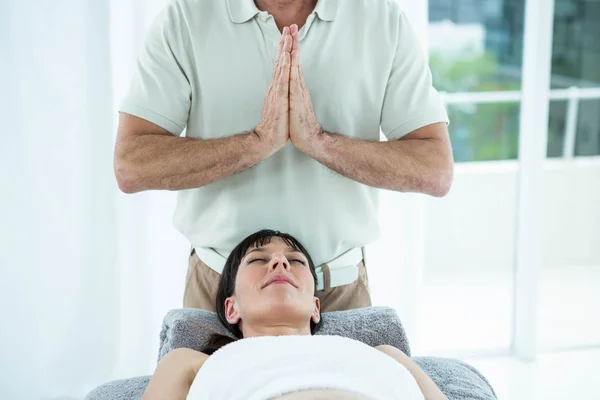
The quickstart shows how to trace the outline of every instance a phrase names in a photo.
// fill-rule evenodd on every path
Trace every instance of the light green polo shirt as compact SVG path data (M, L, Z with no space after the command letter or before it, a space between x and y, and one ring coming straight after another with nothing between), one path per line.
M157 124L178 136L185 130L187 137L206 139L224 137L253 130L260 121L266 92L269 85L281 35L272 16L257 9L253 0L172 0L153 24L139 58L132 84L119 110ZM301 66L312 100L317 120L325 130L361 140L380 141L380 129L390 140L395 140L421 127L438 122L449 122L438 92L434 89L426 55L397 0L320 0L300 32ZM266 228L287 232L299 239L308 249L317 265L328 262L350 249L363 246L377 239L380 233L378 221L378 190L341 176L305 155L289 142L283 149L258 165L228 178L200 188L179 191L174 223L195 247L213 249L225 257L247 235Z

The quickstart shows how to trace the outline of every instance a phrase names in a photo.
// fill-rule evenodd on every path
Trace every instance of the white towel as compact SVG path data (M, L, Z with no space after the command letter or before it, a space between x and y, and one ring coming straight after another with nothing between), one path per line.
M267 400L290 393L308 390L336 390L356 393L373 400L423 400L423 396L416 382L408 370L396 360L381 352L356 340L335 336L269 336L244 339L231 343L218 350L207 360L194 380L187 398L189 400Z

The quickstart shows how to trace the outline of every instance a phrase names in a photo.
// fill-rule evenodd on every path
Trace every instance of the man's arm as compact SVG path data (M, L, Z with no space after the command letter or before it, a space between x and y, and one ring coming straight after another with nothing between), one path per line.
M375 346L375 348L393 358L403 365L413 376L423 395L425 400L448 400L438 387L424 371L409 357L400 350L392 346L386 345Z
M272 80L265 96L262 119L254 131L223 138L202 140L176 137L165 129L153 123L126 113L121 113L115 148L114 161L115 173L119 187L125 194L154 189L179 190L197 188L228 177L251 167L267 158L284 147L289 139L288 113L289 107L290 50L293 42L285 30L280 43L277 59L274 66Z
M370 186L404 192L416 192L441 197L448 193L453 179L453 156L446 123L437 123L422 127L404 136L399 140L384 142L370 142L325 132L316 119L309 91L303 76L300 60L300 43L297 25L292 25L291 32L293 40L291 56L290 93L290 139L298 149L329 168L346 177ZM411 93L401 87L396 92ZM389 102L396 105L400 102Z
M439 197L445 196L450 189L453 178L453 156L446 123L437 123L416 130L400 139L386 142L371 142L323 132L311 143L300 150L329 168L346 177L370 186L403 192L417 192Z
M196 188L229 177L258 163L271 155L259 145L258 137L253 132L218 139L204 140L177 137L155 124L125 113L121 113L118 133L115 147L114 162L115 173L119 187L125 194L155 189L178 190Z

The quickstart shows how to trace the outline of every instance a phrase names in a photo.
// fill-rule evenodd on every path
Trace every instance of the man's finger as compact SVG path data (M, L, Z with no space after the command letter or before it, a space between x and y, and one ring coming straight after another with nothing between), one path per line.
M284 45L285 39L285 38L289 32L289 31L288 27L284 27L281 38L279 44L278 53L278 57L280 57L282 53Z
M299 69L300 63L300 56L299 49L300 51L299 37L298 26L295 24L293 24L290 29L290 33L292 38L291 60L290 83L290 94L295 96L296 95L300 95L299 91L302 89L299 79L300 79L300 73Z
M299 59L299 50L294 50L291 54L290 89L290 93L296 95L298 90L301 88L300 83Z
M291 35L292 39L292 45L291 52L300 50L299 37L299 33L297 32Z
M290 34L292 37L293 41L292 48L292 52L295 50L299 50L299 32L298 27L296 24L292 24L290 28Z
M286 36L287 36L289 32L289 28L288 27L284 27L282 34L280 39L278 52L278 56L281 55L282 49L283 51L284 40Z
M280 71L281 60L281 56L283 48L284 43L285 35L282 35L279 44L277 54L274 65L272 79L274 80L278 75L279 69ZM286 27L285 29L284 27L284 33L285 31Z
M280 68L282 56L285 40L286 37L289 32L289 28L288 27L284 27L280 40L278 48L277 54L274 65L272 79L275 80L275 79L278 75Z
M278 95L282 97L279 97L287 100L289 95L290 71L290 65L291 61L289 52L285 52L283 55L283 59L281 69L281 73L279 77L278 86Z
M291 53L292 49L292 38L289 34L289 30L287 35L286 33L284 36L284 42L282 50L284 52ZM284 30L285 31L287 28L284 29Z
M277 63L278 67L274 72L273 81L278 83L282 75L283 69L284 71L283 64L284 60L287 54L288 60L290 60L291 38L289 35L284 35L283 40L282 51L279 58ZM290 62L289 61L286 68L289 72L289 66ZM287 77L287 81L289 81L289 73L288 73ZM288 28L284 28L284 32L285 30Z

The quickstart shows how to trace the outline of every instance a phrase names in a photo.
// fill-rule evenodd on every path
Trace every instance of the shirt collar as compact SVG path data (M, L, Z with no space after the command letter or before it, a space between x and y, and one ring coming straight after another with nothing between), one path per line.
M248 21L258 14L260 11L256 6L253 0L227 0L227 5L230 17L233 23L243 23Z
M231 20L235 23L244 23L255 17L260 11L256 6L254 0L227 0L227 6ZM318 0L317 4L314 11L321 20L328 21L334 21L337 13L339 0Z
M339 0L318 0L317 4L314 11L322 21L334 21L337 13Z

